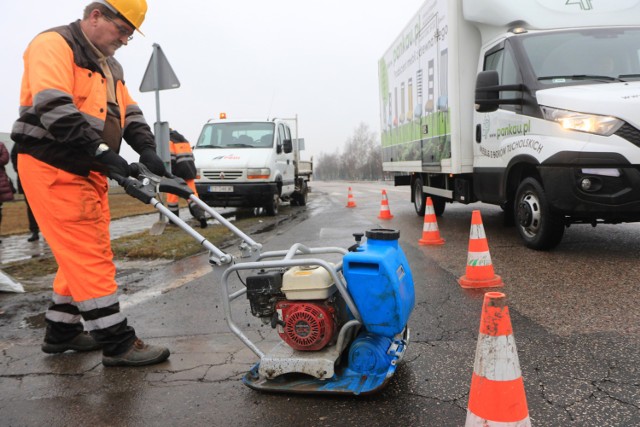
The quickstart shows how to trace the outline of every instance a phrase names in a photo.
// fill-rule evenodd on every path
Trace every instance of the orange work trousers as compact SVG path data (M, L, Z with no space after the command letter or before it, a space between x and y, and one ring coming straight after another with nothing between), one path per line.
M50 247L58 265L58 270L53 283L54 293L63 296L71 296L76 303L116 295L117 289L109 229L110 215L108 200L108 180L104 175L92 171L88 177L72 174L49 165L25 154L19 154L18 171L32 210L42 232Z

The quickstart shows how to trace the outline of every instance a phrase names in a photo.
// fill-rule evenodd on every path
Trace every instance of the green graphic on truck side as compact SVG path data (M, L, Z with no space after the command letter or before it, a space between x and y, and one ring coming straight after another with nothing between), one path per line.
M382 134L383 162L410 161L420 161L424 164L438 163L443 159L451 158L450 139L451 141L449 111L437 111L391 129L383 130Z

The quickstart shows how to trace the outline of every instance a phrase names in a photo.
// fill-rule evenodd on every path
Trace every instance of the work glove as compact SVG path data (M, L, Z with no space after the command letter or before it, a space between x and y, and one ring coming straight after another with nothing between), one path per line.
M97 161L104 165L108 167L108 174L109 178L113 179L119 182L124 178L127 178L130 174L130 169L129 165L126 160L114 151L112 150L108 150L96 157Z
M163 161L162 160L153 149L146 149L141 153L140 157L139 162L143 164L148 168L150 172L161 177L163 176L167 176L167 172Z

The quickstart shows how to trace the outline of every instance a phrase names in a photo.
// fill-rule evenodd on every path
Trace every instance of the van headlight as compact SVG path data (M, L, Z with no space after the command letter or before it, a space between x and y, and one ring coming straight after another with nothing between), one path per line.
M625 122L614 117L588 114L542 106L541 107L543 117L547 120L554 121L560 124L565 129L578 131L605 136L609 136L615 133Z
M268 179L270 175L270 169L268 168L250 168L248 169L247 170L247 179Z

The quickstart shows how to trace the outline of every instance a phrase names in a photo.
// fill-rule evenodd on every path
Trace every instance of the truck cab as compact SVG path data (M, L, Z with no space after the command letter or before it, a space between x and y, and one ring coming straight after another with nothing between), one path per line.
M476 96L480 97L475 117L476 137L474 148L474 192L478 200L503 205L527 244L537 248L553 247L561 240L566 225L576 223L607 223L634 222L640 220L640 129L640 64L639 57L640 27L604 26L539 31L518 28L484 46L480 62Z
M297 151L290 127L285 120L278 119L268 120L228 120L223 118L218 120L209 120L204 126L193 151L197 170L196 188L201 199L211 206L224 207L246 207L263 208L268 216L276 215L281 200L292 200L300 204L306 204L307 181L302 185L296 178L296 163Z

